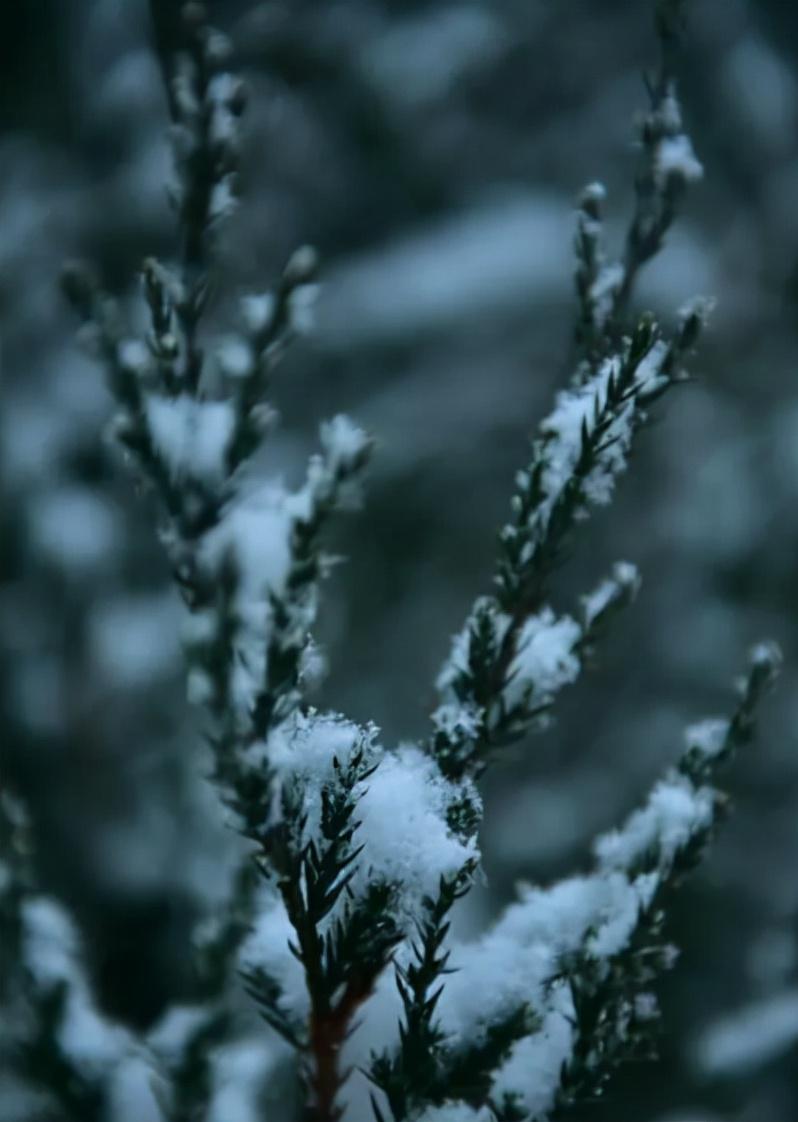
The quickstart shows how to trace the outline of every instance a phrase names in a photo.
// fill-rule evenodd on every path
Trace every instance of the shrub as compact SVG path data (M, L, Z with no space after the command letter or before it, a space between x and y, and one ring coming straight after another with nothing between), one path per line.
M332 516L356 502L373 441L346 416L327 421L298 490L261 476L255 460L276 419L265 398L282 353L307 325L318 270L314 252L302 247L290 258L274 290L242 301L238 332L212 347L205 332L216 234L235 204L239 118L246 104L245 86L227 71L230 50L197 3L186 4L179 24L156 22L172 118L176 179L172 195L180 237L175 263L146 260L141 284L150 324L146 338L137 338L86 266L65 269L64 289L82 319L82 341L103 364L116 402L114 433L158 516L160 536L186 610L185 642L189 696L205 713L212 780L247 848L226 909L196 932L198 1001L173 1011L146 1037L109 1022L95 1008L75 929L61 907L35 890L25 814L8 796L3 804L7 857L2 884L3 978L12 1020L4 1048L34 1112L87 1122L147 1107L171 1122L258 1116L260 1097L284 1051L296 1053L302 1089L296 1111L309 1122L360 1118L370 1109L377 1122L544 1122L601 1093L616 1065L653 1052L657 978L676 961L663 929L670 893L701 857L726 804L715 784L719 769L751 738L757 703L778 672L779 652L768 642L754 648L732 713L691 725L677 760L620 828L596 839L590 869L546 888L526 886L481 937L462 944L450 937L451 917L480 871L481 776L508 747L547 725L560 693L577 680L606 626L634 597L640 580L634 565L621 561L567 614L551 607L548 584L580 522L608 503L657 400L682 382L706 314L700 300L685 308L671 331L629 312L636 275L662 245L687 185L703 173L682 122L672 69L684 18L679 2L657 7L660 62L649 82L650 105L641 122L635 208L620 260L606 259L602 227L603 187L593 183L582 194L577 211L575 373L534 435L528 460L517 475L490 591L476 600L441 669L428 735L418 743L384 747L378 729L311 706L306 697L321 665L311 638L321 584L333 561L324 548ZM271 1031L253 1034L241 1019L237 995L242 982Z

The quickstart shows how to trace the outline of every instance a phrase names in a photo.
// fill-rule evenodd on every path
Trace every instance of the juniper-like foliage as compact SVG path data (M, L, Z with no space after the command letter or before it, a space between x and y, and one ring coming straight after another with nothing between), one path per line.
M156 43L168 92L175 157L175 248L171 260L144 259L139 284L150 328L139 338L87 267L70 265L63 285L83 322L82 339L104 365L116 405L114 434L151 504L186 614L185 643L190 698L205 711L210 776L246 850L226 908L197 934L198 1002L143 1039L99 1015L81 964L79 940L63 910L35 892L20 847L20 818L9 815L0 908L4 937L0 965L16 1022L2 1054L31 1089L31 1116L114 1121L119 1083L137 1064L154 1077L158 1115L169 1122L210 1122L219 1115L219 1073L242 1034L236 994L242 985L266 1024L248 1046L258 1058L249 1114L259 1118L258 1089L268 1083L276 1054L296 1053L303 1122L359 1122L369 1111L378 1122L545 1122L600 1094L619 1062L652 1053L657 977L675 961L664 932L669 896L700 858L727 804L715 785L720 768L752 735L757 705L778 671L779 653L768 643L754 649L734 713L691 726L678 761L619 829L596 839L591 869L547 888L527 886L479 939L459 944L451 935L452 914L478 874L482 806L476 781L504 748L546 725L562 689L575 683L607 624L633 600L640 580L634 565L620 561L569 614L550 604L550 581L582 522L608 503L656 404L682 380L705 318L700 302L685 310L672 330L630 312L639 269L660 249L687 186L702 173L683 125L673 75L684 10L678 0L663 0L656 9L661 62L648 81L650 106L641 123L635 207L620 260L608 261L600 219L605 190L594 183L583 192L576 216L576 368L538 429L516 481L489 592L476 600L440 672L429 736L420 743L385 748L376 729L312 708L306 694L320 664L311 638L321 583L330 565L323 543L330 518L351 502L371 453L371 440L344 416L325 423L298 490L261 476L255 457L276 419L266 397L283 350L305 326L318 265L311 249L296 251L269 292L243 300L237 333L214 343L207 331L217 235L235 202L239 119L247 101L242 83L228 72L229 46L210 26L202 4L154 5Z

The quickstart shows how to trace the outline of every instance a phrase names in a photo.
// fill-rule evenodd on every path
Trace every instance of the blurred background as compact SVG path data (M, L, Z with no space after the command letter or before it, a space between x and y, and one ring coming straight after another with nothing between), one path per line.
M610 245L619 248L633 200L633 115L646 104L642 70L656 59L650 5L608 0L225 0L211 13L232 37L252 94L245 126L243 202L222 243L218 291L228 296L268 287L295 246L312 241L325 263L315 336L295 347L277 377L273 396L284 417L270 456L288 478L298 477L320 419L343 409L375 434L379 448L363 511L339 526L334 550L346 558L328 584L319 634L332 668L317 702L378 723L388 743L424 732L436 670L475 595L488 587L495 537L531 432L568 375L574 317L572 244L574 199L587 181L605 182ZM545 881L585 865L592 834L618 821L680 747L684 722L728 708L730 683L753 640L772 635L785 649L785 673L754 748L728 776L736 810L706 865L680 893L668 930L683 956L663 987L662 1063L625 1070L579 1122L778 1122L798 1118L798 231L798 8L778 0L694 0L681 74L684 116L705 169L663 254L646 271L637 302L668 320L695 293L718 301L689 385L670 397L645 436L613 507L582 528L557 585L556 605L566 611L620 558L640 565L644 589L601 647L596 668L560 700L557 723L487 777L484 884L460 921L464 930L487 920L520 879ZM93 978L103 1009L135 1027L150 1027L169 1002L189 997L186 948L193 920L224 894L233 841L197 768L199 733L184 698L177 603L151 521L105 433L111 406L98 371L76 346L56 280L64 257L91 257L121 300L136 301L135 273L145 255L173 253L166 109L143 0L29 0L0 14L0 634L0 735L3 771L27 798L37 826L40 880L76 913L90 950Z

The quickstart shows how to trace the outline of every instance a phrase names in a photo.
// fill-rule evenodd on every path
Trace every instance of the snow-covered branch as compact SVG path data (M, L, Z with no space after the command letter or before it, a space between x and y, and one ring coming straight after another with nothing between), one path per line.
M82 337L104 366L116 406L115 436L157 510L162 540L185 608L184 640L190 700L205 714L212 778L247 848L226 903L196 934L196 1003L175 1007L145 1036L111 1026L95 1007L73 925L61 907L29 890L12 862L0 868L0 914L10 954L0 947L2 977L23 971L18 1003L27 1011L23 1075L40 1081L67 1117L99 1122L112 1114L110 1084L134 1061L158 1073L153 1107L166 1122L213 1122L224 1117L238 1070L249 1117L275 1051L295 1055L303 1087L302 1122L361 1122L349 1100L352 1067L370 1084L374 1117L381 1122L542 1122L601 1090L622 1058L649 1053L657 1007L651 985L675 956L661 934L670 892L701 856L726 803L715 785L718 769L751 737L758 703L777 673L779 653L767 643L756 648L733 716L706 720L688 728L685 752L620 828L597 838L591 871L544 888L528 886L482 937L463 945L451 940L452 915L478 875L483 807L476 781L501 748L544 726L564 689L576 683L606 624L633 600L641 578L632 562L620 562L568 611L554 606L551 579L580 523L610 502L656 401L686 377L684 366L704 323L703 305L690 305L670 332L643 315L630 325L627 313L636 275L662 244L687 184L702 174L683 124L674 86L674 52L682 24L680 0L661 0L657 10L661 57L643 123L634 212L622 261L609 265L604 257L599 184L585 190L577 216L577 358L573 376L537 429L527 463L517 474L489 595L476 599L439 675L431 735L420 743L384 744L376 726L312 708L307 695L320 663L312 641L322 581L331 564L323 543L331 517L355 497L373 445L358 425L340 415L324 423L300 487L260 475L257 457L277 418L266 397L284 349L306 328L319 263L304 247L289 259L272 292L245 298L235 331L214 341L208 331L216 235L234 203L243 86L228 70L230 45L209 26L204 5L188 2L176 24L154 3L158 48L168 84L175 163L176 246L173 261L145 260L141 280L146 332L133 331L88 268L73 265L64 272L64 287L83 321ZM242 1046L232 992L240 980L269 1029ZM361 1045L356 1029L388 1006L390 1032Z

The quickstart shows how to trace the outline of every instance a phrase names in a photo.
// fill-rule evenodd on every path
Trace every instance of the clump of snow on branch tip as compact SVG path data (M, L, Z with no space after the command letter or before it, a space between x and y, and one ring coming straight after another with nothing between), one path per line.
M525 888L518 902L509 907L493 928L477 942L453 949L451 963L455 969L441 997L439 1007L443 1025L454 1039L470 1039L518 1004L527 1002L538 1011L544 1007L551 981L560 974L563 960L585 949L596 959L607 959L624 949L636 928L641 910L652 901L657 879L645 875L632 880L620 872L601 872L586 876L569 878L547 889Z
M424 897L436 895L442 877L451 878L467 863L478 859L479 853L475 836L462 837L450 823L452 812L465 801L475 813L481 804L471 781L451 782L442 775L435 760L415 746L405 746L394 752L385 754L374 774L364 781L364 789L358 805L358 817L361 823L358 838L365 848L359 863L359 878L365 884L368 880L380 879L396 885L399 891L399 911L413 920Z
M365 432L345 415L339 415L321 424L320 432L321 452L310 459L305 486L295 495L293 508L298 518L310 519L318 509L328 506L340 509L357 507L360 499L360 475L368 460L372 447L372 441Z
M584 385L558 393L555 409L542 423L540 428L544 461L542 484L545 499L538 511L538 516L547 514L574 473L582 451L584 434L592 432L598 420L606 412L610 385L621 372L621 357L615 356L606 360L595 375ZM637 398L653 392L659 385L668 348L664 341L658 340L652 345L635 370L630 391L611 416L607 416L601 447L596 454L595 462L582 485L583 498L590 504L605 505L610 501L616 477L625 469L639 406Z
M145 408L148 427L155 447L175 480L190 479L211 482L219 482L225 473L225 456L234 431L235 417L231 404L223 401L199 401L186 394L170 397L158 393L147 396Z
M687 727L684 734L685 743L688 751L698 753L703 759L711 759L717 757L723 750L726 745L730 727L730 721L726 718L717 717L715 718L706 718Z
M577 651L583 632L579 624L569 616L556 617L551 608L546 607L539 613L529 618L522 627L516 643L516 654L511 664L504 693L508 702L513 705L526 696L541 698L550 696L577 679L581 666Z
M695 788L688 778L672 771L654 787L645 806L634 812L623 826L596 839L594 850L601 867L605 869L630 869L653 857L658 867L668 871L677 855L697 836L706 832L714 821L716 793L709 787Z
M636 565L621 560L614 565L610 576L601 581L594 590L582 598L583 617L585 629L589 629L616 603L633 599L639 590L641 583L641 578Z
M760 668L772 675L778 674L783 662L783 654L778 644L770 639L756 644L752 649L749 656L751 665L755 668Z
M690 138L685 133L663 138L657 145L654 161L655 174L660 185L664 186L669 180L676 179L686 183L698 181L703 177L703 166L695 154Z
M367 434L346 415L340 414L321 424L320 439L327 463L331 470L336 471L350 472L358 466L371 446L371 440Z
M340 775L360 756L362 770L367 770L379 760L383 750L376 744L377 728L371 724L364 728L336 714L319 714L311 710L308 714L297 712L273 732L266 747L266 755L277 779L283 785L297 785L301 793L305 840L317 835L320 827L323 793L326 788L339 782ZM353 788L353 798L361 792Z
M461 631L453 636L450 652L439 673L436 683L439 692L446 695L452 691L460 680L470 675L471 648L473 635L477 628L487 627L490 633L488 642L497 651L512 623L510 615L499 610L495 601L488 597L479 597L475 603L469 618Z

